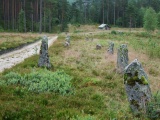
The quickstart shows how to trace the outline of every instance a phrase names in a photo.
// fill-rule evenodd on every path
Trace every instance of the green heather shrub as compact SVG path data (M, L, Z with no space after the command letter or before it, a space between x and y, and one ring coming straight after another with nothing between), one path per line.
M114 29L113 31L112 29L111 34L115 34L116 36L117 33Z
M152 36L149 32L139 32L141 33L136 33L136 35L137 37L141 37L148 38Z
M0 26L0 32L4 32L4 30L2 26Z
M146 113L147 111L147 117L153 120L155 120L159 118L160 118L160 95L158 93L157 91L157 94L153 96L152 100L150 100L152 101L147 104L147 108Z
M41 70L39 71L35 71L29 74L24 74L26 75L22 76L20 74L12 72L9 73L4 76L5 82L4 81L0 82L0 86L3 82L3 84L10 85L21 85L25 87L27 87L28 91L37 92L35 93L48 92L52 92L59 93L63 95L73 94L73 89L71 85L71 83L72 77L68 75L63 71L59 71L53 72L46 70Z
M72 120L96 120L96 118L89 115L90 116L82 116L84 117L80 116L77 115L76 117L71 119Z

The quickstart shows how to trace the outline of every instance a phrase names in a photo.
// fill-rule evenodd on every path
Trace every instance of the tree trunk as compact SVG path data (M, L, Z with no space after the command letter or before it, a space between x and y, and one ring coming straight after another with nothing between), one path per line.
M40 21L39 32L41 35L42 31L42 0L40 0Z
M33 33L33 11L34 7L33 9L33 3L31 2L32 13L31 14L31 15L32 22L31 27Z
M46 2L44 2L44 32L46 32L46 18L45 14Z
M49 19L49 32L51 32L51 12L50 10Z
M114 27L115 25L115 11L116 13L115 9L115 5L116 3L114 1Z
M132 21L132 17L130 15L130 20L129 25L130 31L131 33Z
M26 14L25 5L25 0L24 0L24 32L26 32L26 17L25 16L26 16L25 12Z
M4 3L4 28L6 31L6 5L4 1L3 5Z
M14 8L15 10L14 6L14 2L16 1L12 0L12 30L14 30Z
M9 17L10 19L9 15L10 17L9 13L9 9L10 11L9 6L9 1L7 1L8 5L7 7L8 17L7 16L8 24L8 30L10 29L9 22Z

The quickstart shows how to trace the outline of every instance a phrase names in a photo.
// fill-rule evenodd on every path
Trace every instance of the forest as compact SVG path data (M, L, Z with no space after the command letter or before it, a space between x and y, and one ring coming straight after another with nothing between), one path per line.
M72 24L98 24L105 23L111 25L122 27L132 27L136 28L139 27L143 27L143 19L146 9L150 7L154 9L157 14L160 10L160 0L67 0L12 0L0 0L0 29L5 31L24 32L58 32L67 30L67 24L71 23Z

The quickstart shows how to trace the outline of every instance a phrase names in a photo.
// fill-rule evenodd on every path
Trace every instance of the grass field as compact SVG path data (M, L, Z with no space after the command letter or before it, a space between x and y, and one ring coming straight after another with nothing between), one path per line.
M64 47L65 37L65 33L59 34L58 40L50 47L49 52L51 62L54 67L49 71L53 71L49 74L47 70L37 67L38 55L32 57L27 59L22 63L17 65L11 69L5 70L0 76L1 81L7 80L5 76L12 71L17 73L23 78L28 75L32 77L33 80L35 76L30 74L35 71L42 72L46 72L49 77L52 73L56 73L58 71L62 71L66 74L70 76L71 80L70 84L72 88L72 94L60 94L61 87L57 88L60 90L57 92L37 92L29 91L25 85L21 85L20 83L0 86L0 117L3 119L8 119L12 120L19 119L43 119L50 120L48 119L59 120L147 120L145 114L138 118L132 115L127 98L123 82L123 75L116 73L116 69L117 49L120 44L127 44L129 52L129 60L130 62L137 58L141 63L148 75L151 89L154 95L160 87L160 81L159 77L160 71L160 44L159 37L160 39L160 34L156 33L149 34L145 32L141 29L133 30L139 32L129 32L128 33L126 29L117 29L123 32L117 32L116 28L112 29L116 31L116 34L111 34L112 30L103 32L99 30L93 31L96 27L94 26L89 27L87 26L77 28L70 28L71 46L67 47ZM115 44L114 55L108 55L107 50L109 41L113 41ZM95 50L97 42L102 45L102 50ZM86 41L85 39L86 35L95 39Z
M38 34L34 34L26 33L28 34L23 34L15 33L17 34L13 33L0 33L0 51L6 50L10 48L15 48L21 46L21 45L31 43L35 41L40 39L39 35Z

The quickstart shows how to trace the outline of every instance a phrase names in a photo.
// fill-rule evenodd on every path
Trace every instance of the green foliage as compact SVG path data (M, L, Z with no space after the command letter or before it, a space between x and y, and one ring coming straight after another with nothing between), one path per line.
M157 19L158 23L157 24L157 28L160 29L160 11L157 15Z
M146 32L139 32L141 33L136 33L137 37L143 37L148 38L152 36L150 33Z
M25 14L23 10L21 8L21 10L18 17L18 23L19 27L18 25L19 30L18 28L19 32L24 32L24 23L25 25L24 20L24 16Z
M67 0L59 0L58 3L58 7L61 9L59 9L61 17L60 24L61 22L61 31L63 32L67 32L68 30L68 24L67 26L70 17L69 12L69 4Z
M118 33L114 30L112 30L111 33L112 34L116 35Z
M7 50L7 49L16 48L22 45L28 44L38 41L36 40L40 40L40 38L38 37L32 37L30 36L26 38L27 37L16 35L11 36L13 35L9 36L11 35L4 35L6 36L1 36L2 40L0 43L0 51Z
M4 32L4 30L2 26L0 26L0 32Z
M153 96L152 100L150 100L152 101L147 104L147 117L153 120L155 120L159 118L160 118L160 96L157 91L157 94Z
M131 24L130 22L130 26L131 28L133 23L131 22L135 22L136 25L137 20L138 19L136 19L138 15L137 16L138 12L138 8L137 8L135 0L130 0L127 7L127 15L130 20Z
M96 120L96 118L92 116L88 115L89 116L79 116L77 115L76 117L69 119L72 120Z
M144 18L144 29L146 29L148 31L154 31L157 26L157 17L156 12L152 9L154 8L148 8L145 13Z
M4 78L6 81L5 83L8 85L22 85L28 88L28 91L37 92L35 93L48 92L52 92L59 93L63 95L73 94L73 90L71 84L71 82L70 84L72 78L63 71L58 71L54 72L54 73L47 70L42 70L40 71L36 71L38 72L33 71L32 73L21 76L21 75L17 73L11 72L5 75Z

